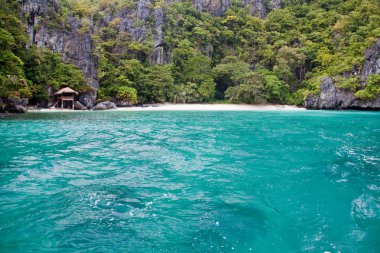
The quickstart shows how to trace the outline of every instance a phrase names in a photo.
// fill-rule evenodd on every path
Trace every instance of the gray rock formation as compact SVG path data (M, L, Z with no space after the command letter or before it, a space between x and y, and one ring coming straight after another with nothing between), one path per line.
M51 12L59 12L59 6L56 0L22 0L22 12L21 19L27 26L27 32L29 36L29 46L35 44L39 47L47 47L56 52L61 53L64 61L71 63L79 67L83 71L88 85L96 89L99 88L96 67L96 62L92 53L92 46L91 33L82 34L78 31L78 27L80 27L80 21L72 17L69 18L70 30L66 30L59 28L49 28L45 27L41 20Z
M243 0L242 5L247 6L249 11L250 11L250 14L261 18L262 19L264 19L269 11L281 8L281 7L283 0L271 0L267 1L263 0Z
M368 75L375 74L380 74L380 39L377 39L376 43L370 48L366 51L364 55L365 57L365 61L363 67L361 71L361 82L365 84L367 80Z
M138 4L137 5L137 17L138 19L146 21L148 19L149 15L149 9L150 1L148 0L139 0Z
M84 92L79 95L79 102L83 105L88 109L91 109L96 103L96 97L91 94L91 92Z
M107 101L99 103L91 109L96 110L104 110L115 109L117 108L115 104L114 103L109 101Z
M149 6L151 4L149 0L139 0L136 9L126 9L121 12L116 14L114 17L110 17L107 21L107 25L114 18L121 18L122 20L120 24L119 31L122 32L126 32L130 35L133 40L141 42L146 39L148 29L147 26L148 19L150 15L150 10Z
M270 10L278 9L282 7L281 6L283 0L272 0L269 2L269 6L268 6Z
M352 92L337 89L334 85L333 81L330 77L326 77L328 78L323 79L320 85L321 90L320 94L316 96L311 94L307 96L304 102L304 106L309 109L347 109L376 110L380 110L380 95L377 99L370 101L360 100L356 98Z
M29 46L32 45L35 40L36 27L40 24L40 20L39 17L44 15L47 13L48 9L48 4L47 0L22 0L22 12L21 19L23 22L27 24L27 31L29 38ZM54 0L53 2L56 4Z
M198 11L207 12L215 16L223 16L224 12L232 6L231 0L192 0L193 5ZM268 11L280 8L282 4L283 0L271 0L267 1L263 0L242 0L242 5L247 6L249 10L252 15L257 16L263 19L266 15Z
M266 9L264 4L264 0L243 0L243 2L244 6L248 6L248 8L252 16L253 15L264 19L266 15Z
M96 89L99 88L99 84L97 75L96 64L95 60L92 54L92 42L90 34L82 34L74 33L67 36L64 41L64 45L62 53L64 61L69 62L77 66L84 72L87 83L89 86Z
M231 0L193 0L193 5L197 11L207 12L215 16L219 16L223 15L226 10L231 7Z
M14 99L10 98L8 99L0 99L0 113L24 113L28 111L28 99Z
M153 13L154 17L154 45L153 52L151 58L151 63L154 64L164 64L165 62L164 58L163 37L163 35L164 13L162 8L156 8Z
M78 101L77 100L74 104L74 109L77 110L86 110L87 108L87 107L83 105L83 104Z
M341 90L335 87L332 79L329 77L322 80L320 86L320 90L321 90L319 95L308 95L304 102L304 107L311 109L351 109L374 110L380 110L380 96L373 100L369 101L357 99L353 93L349 91ZM364 53L365 61L363 67L360 74L361 79L363 88L365 87L368 76L375 74L380 74L380 39L377 39L376 43ZM344 73L343 76L347 75L348 78L350 74ZM354 69L354 75L358 72Z

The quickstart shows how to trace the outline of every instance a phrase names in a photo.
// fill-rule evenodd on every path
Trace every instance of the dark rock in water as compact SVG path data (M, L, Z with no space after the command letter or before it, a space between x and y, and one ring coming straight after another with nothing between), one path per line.
M24 113L28 111L28 99L19 99L13 98L15 99L0 99L0 113Z
M380 97L378 97L374 100L369 101L357 99L354 94L350 91L340 90L335 87L333 81L330 77L326 77L328 78L323 79L320 85L321 91L319 95L308 95L304 102L304 106L309 109L346 109L369 110L380 110Z
M83 104L78 101L77 100L74 104L74 109L77 110L86 110L87 108L87 107L83 105Z
M96 103L95 97L90 93L92 92L83 92L85 93L81 93L79 97L79 102L86 107L88 108L86 109L91 109Z
M114 103L109 101L107 101L99 103L91 109L96 110L102 110L115 109L117 108L115 104Z

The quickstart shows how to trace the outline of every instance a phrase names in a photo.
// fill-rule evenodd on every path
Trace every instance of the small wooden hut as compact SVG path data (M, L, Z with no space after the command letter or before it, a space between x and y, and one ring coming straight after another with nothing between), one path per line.
M74 109L75 97L75 95L78 95L78 92L68 87L65 87L54 93L57 102L55 107L63 109L66 108L70 109Z

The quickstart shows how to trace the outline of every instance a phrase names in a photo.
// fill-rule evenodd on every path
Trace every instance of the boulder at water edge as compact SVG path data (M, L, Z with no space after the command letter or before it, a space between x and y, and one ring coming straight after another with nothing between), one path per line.
M109 101L107 101L99 103L91 109L96 110L102 110L115 109L117 108L115 104L114 103Z
M91 109L96 103L95 98L90 92L84 92L80 94L79 98L79 102L87 108L87 109Z
M320 85L320 93L316 95L309 94L306 98L304 102L304 106L309 109L345 109L368 110L380 110L380 96L373 100L365 101L367 100L361 100L355 97L354 93L346 90L337 88L334 83L331 77L328 77L323 79Z
M76 101L74 105L74 109L77 110L86 110L87 108L87 107L83 105L83 104L78 101Z
M28 111L28 99L6 98L8 99L0 99L0 113L24 113Z

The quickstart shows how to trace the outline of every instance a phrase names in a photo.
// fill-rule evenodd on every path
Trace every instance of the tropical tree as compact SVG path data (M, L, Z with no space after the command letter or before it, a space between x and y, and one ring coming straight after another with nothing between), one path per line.
M174 81L171 70L171 65L156 65L145 69L145 72L140 79L135 85L135 87L139 96L138 98L139 102L160 102L160 103L168 101L172 96Z
M116 96L120 101L125 102L128 104L136 104L137 102L137 92L134 88L126 86L123 86L118 88L117 94Z
M231 102L237 103L258 104L264 103L266 102L262 77L258 74L254 72L244 75L243 81L240 85L231 87L226 90L225 95L227 99Z
M279 49L276 58L275 66L273 67L273 71L283 80L287 83L291 85L291 89L294 91L296 88L296 84L297 80L302 80L304 73L305 55L297 48L287 47L289 46L284 46ZM299 73L297 77L296 75L297 71Z

